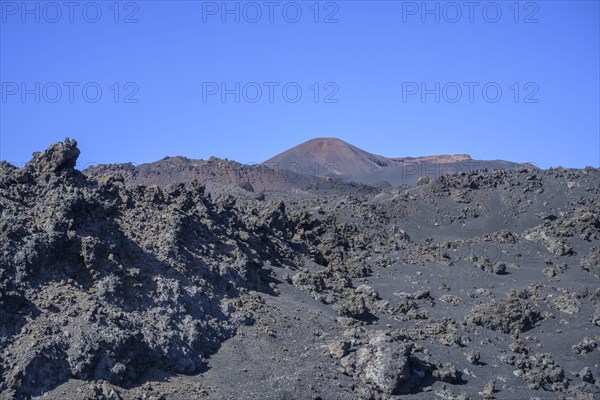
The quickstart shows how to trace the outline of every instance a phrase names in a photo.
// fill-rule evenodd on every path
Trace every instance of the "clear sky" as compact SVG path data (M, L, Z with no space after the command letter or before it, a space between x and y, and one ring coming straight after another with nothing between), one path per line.
M413 156L446 153L469 153L475 158L533 162L543 168L560 165L570 167L599 166L600 148L600 10L598 1L459 1L455 2L367 1L225 1L126 1L26 2L1 0L1 39L0 158L18 164L28 161L31 153L67 136L77 138L81 148L80 167L93 163L154 161L170 154L205 159L212 155L244 162L259 162L312 137L338 137L368 151L388 156Z

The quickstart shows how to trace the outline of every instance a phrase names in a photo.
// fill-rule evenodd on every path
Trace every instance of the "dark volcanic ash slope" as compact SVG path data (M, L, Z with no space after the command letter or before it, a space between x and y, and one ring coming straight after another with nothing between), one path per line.
M23 169L0 163L0 399L25 398L44 394L46 399L231 398L266 399L493 399L594 399L600 395L600 269L600 170L520 169L462 173L422 182L418 187L304 192L302 196L290 196L288 191L270 193L270 202L246 190L223 184L211 195L197 182L156 187L129 185L118 175L86 176L73 168L79 152L74 142L66 140L40 153Z

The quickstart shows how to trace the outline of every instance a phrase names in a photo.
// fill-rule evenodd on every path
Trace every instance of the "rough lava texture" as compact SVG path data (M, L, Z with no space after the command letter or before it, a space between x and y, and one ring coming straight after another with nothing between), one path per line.
M200 184L176 185L163 192L155 187L126 188L118 178L93 183L73 168L79 152L74 141L67 140L39 153L21 170L5 169L1 178L1 209L0 296L3 397L37 395L68 379L103 380L120 385L132 385L150 365L160 365L163 371L188 374L201 372L207 356L218 349L221 342L233 334L236 324L251 322L245 314L236 315L235 300L247 289L267 290L268 272L261 267L265 258L277 263L276 250L260 227L251 227L230 212L211 201Z
M79 153L75 140L66 140L38 153L21 169L0 161L0 399L188 399L192 398L301 399L594 399L600 397L600 298L598 261L600 245L600 170L592 168L580 170L527 168L480 170L422 180L416 186L362 185L325 179L309 188L287 183L275 188L231 179L230 171L220 179L218 160L212 160L210 179L177 181L185 169L176 161L173 174L162 174L160 185L139 185L133 169L124 175L122 166L102 166L82 174L75 167ZM227 163L234 176L244 176L245 166Z

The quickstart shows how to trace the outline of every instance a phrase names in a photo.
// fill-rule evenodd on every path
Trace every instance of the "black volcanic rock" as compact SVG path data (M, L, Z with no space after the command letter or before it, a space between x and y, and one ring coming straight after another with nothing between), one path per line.
M265 165L252 167L214 158L205 162L175 156L147 165L105 165L81 173L73 167L79 153L75 141L67 140L39 153L22 169L0 161L0 399L89 399L190 398L306 399L405 398L503 398L598 398L596 367L600 302L597 264L600 245L600 170L537 169L529 167L467 171L430 178L428 185L371 186L331 179L310 182L289 174L298 182L269 183L273 170Z
M78 149L76 140L71 140L67 137L64 142L59 142L52 145L47 149L42 152L35 152L32 159L23 169L37 173L52 172L59 172L62 170L66 170L73 169L80 154L80 150Z
M0 193L1 222L0 227L0 347L4 354L2 361L2 398L37 396L72 377L87 380L102 379L117 385L130 385L144 374L149 365L161 366L164 371L189 374L200 372L207 356L218 349L220 342L232 334L237 323L236 306L228 305L229 298L246 289L269 290L261 266L264 259L277 264L277 251L264 243L273 230L260 233L243 223L233 211L223 211L204 194L204 188L197 184L160 189L155 187L126 187L120 179L107 179L101 183L69 177L79 153L74 140L53 145L33 158L22 170L14 169L4 172L10 177L30 173L27 184L11 184ZM276 230L281 218L281 204L272 213L270 227ZM44 175L48 173L56 174L50 186Z

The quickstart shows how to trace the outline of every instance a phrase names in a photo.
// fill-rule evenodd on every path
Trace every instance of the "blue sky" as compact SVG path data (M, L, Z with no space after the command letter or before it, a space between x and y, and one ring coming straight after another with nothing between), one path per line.
M69 7L62 2L1 1L0 60L0 158L19 164L28 161L31 153L67 136L78 139L82 153L80 165L111 162L150 162L171 154L204 159L212 155L244 162L259 162L312 137L338 137L368 151L388 156L413 156L446 153L469 153L475 158L535 162L539 167L600 165L600 42L600 9L597 1L477 2L471 8L462 2L353 1L241 2L169 1L81 1Z

